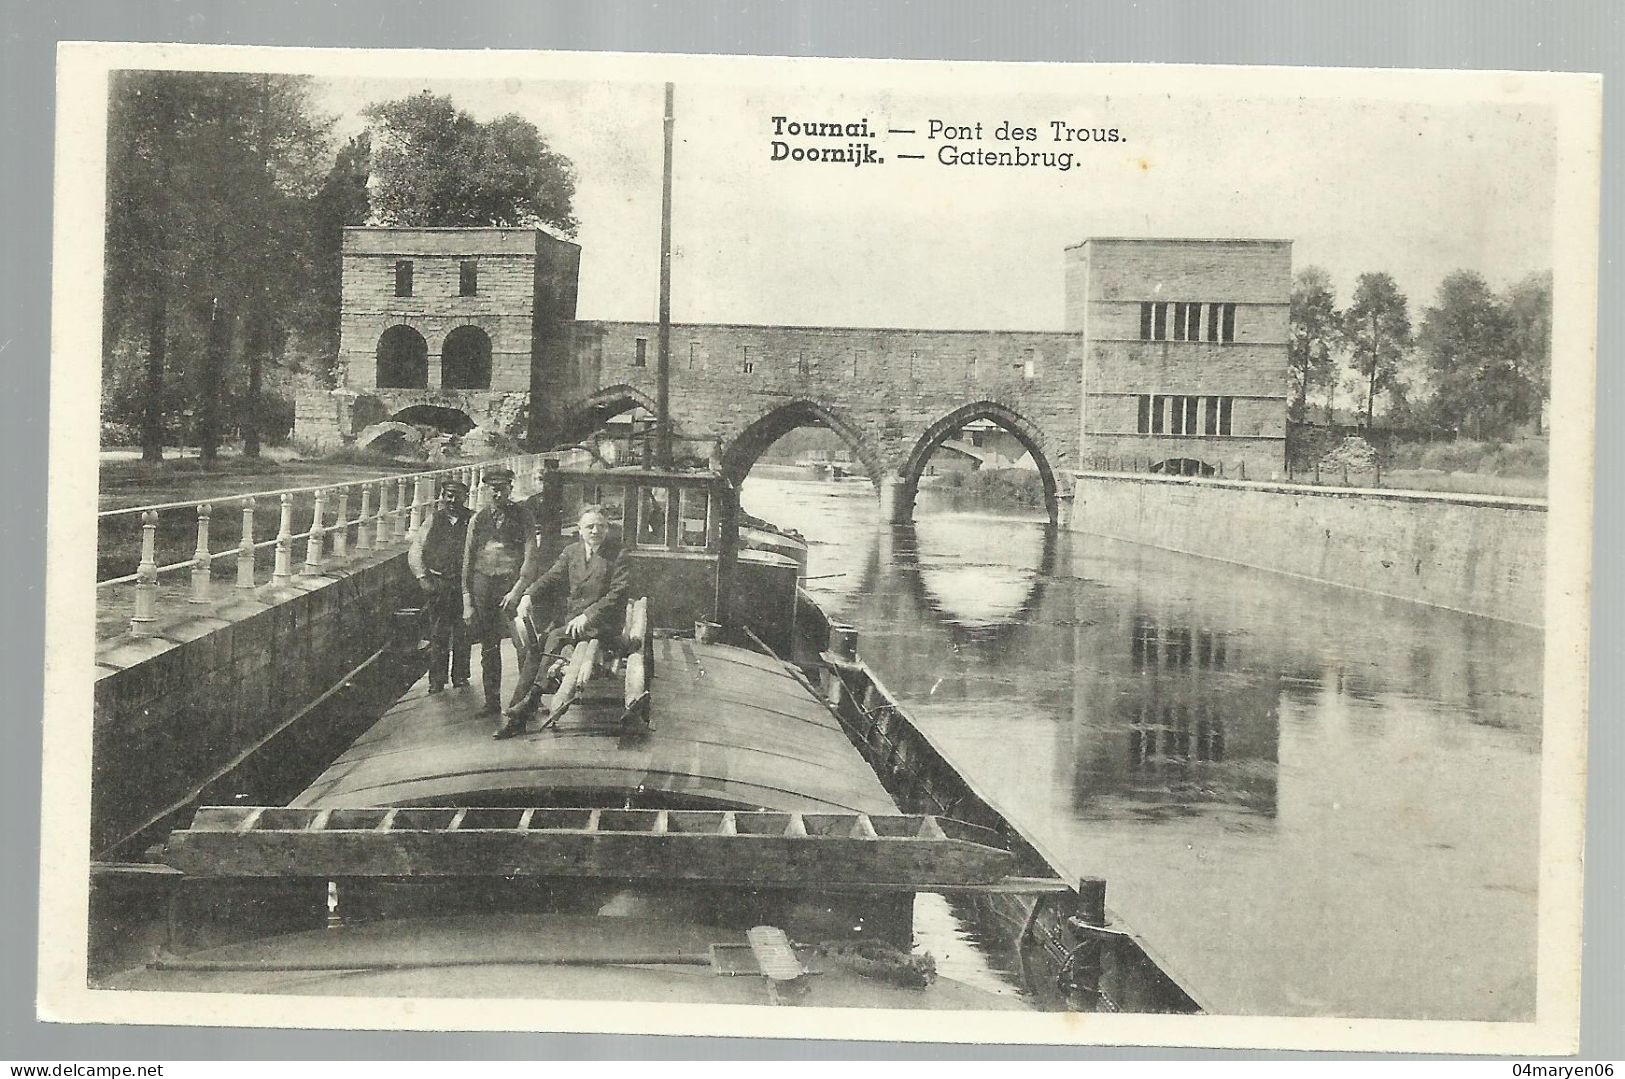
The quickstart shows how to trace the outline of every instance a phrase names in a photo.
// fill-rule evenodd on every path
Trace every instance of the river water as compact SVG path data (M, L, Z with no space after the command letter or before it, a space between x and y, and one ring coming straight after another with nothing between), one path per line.
M860 627L860 653L951 758L1074 874L1106 878L1111 912L1207 1010L1235 1014L1507 1020L1534 1018L1542 637L1536 630L1093 536L1054 531L1035 513L985 508L922 489L913 526L880 527L867 481L809 482L752 475L741 492L747 511L804 532L810 543L809 589L831 613Z

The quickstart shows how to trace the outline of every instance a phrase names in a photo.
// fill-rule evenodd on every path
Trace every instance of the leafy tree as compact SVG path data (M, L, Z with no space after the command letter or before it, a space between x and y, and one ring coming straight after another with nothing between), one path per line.
M257 399L261 365L310 284L300 239L305 230L304 202L319 175L331 122L312 114L308 77L198 72L135 71L115 73L110 91L105 351L109 363L132 334L144 334L147 365L143 449L146 459L161 460L163 383L166 368L194 368L194 401L202 456L212 461L223 428L235 348L246 354L250 399ZM239 416L248 452L257 450L256 416Z
M1529 399L1522 407L1533 421L1536 433L1540 433L1541 407L1550 395L1552 307L1552 274L1548 271L1531 275L1508 290L1504 302L1512 322L1510 343L1513 351L1513 362L1527 387Z
M541 223L573 236L576 225L572 207L575 183L571 162L551 150L533 123L513 114L482 123L456 107L451 98L425 93L392 101L374 103L364 111L374 125L374 212L384 224L407 226L533 226Z
M330 364L321 374L331 385L339 347L342 294L342 244L344 227L366 224L372 209L368 189L372 155L370 134L362 132L339 149L332 167L309 205L308 253L311 287L307 295L313 309L300 321L308 336L310 349Z
M1308 266L1297 275L1291 295L1290 308L1291 339L1289 345L1289 364L1296 395L1290 418L1301 421L1306 417L1308 392L1313 385L1329 385L1336 378L1332 353L1340 332L1340 323L1330 279L1326 271L1317 266Z
M1511 309L1494 294L1479 273L1459 270L1443 279L1434 304L1425 311L1419 340L1434 387L1433 412L1438 422L1479 439L1497 440L1512 436L1517 426L1538 416L1542 389L1533 383L1518 352L1518 326Z
M1348 345L1354 367L1365 379L1366 401L1365 414L1367 427L1371 427L1376 393L1390 391L1400 386L1399 372L1401 363L1412 348L1412 329L1405 297L1388 273L1365 273L1358 278L1351 303L1342 316L1342 335Z

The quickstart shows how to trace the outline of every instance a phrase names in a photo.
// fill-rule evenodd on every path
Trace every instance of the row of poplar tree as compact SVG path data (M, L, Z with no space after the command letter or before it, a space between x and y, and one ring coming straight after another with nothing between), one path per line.
M1293 394L1290 418L1307 422L1317 418L1310 396L1322 396L1325 423L1337 423L1341 388L1344 411L1371 428L1379 399L1384 405L1384 425L1426 434L1501 442L1539 429L1550 386L1552 278L1549 272L1533 274L1498 294L1476 271L1459 270L1444 277L1431 304L1423 309L1419 324L1413 324L1407 298L1387 273L1360 274L1348 306L1340 308L1328 273L1315 265L1297 273L1291 298L1290 368Z
M338 348L342 230L346 225L545 226L573 236L574 173L570 161L551 150L533 124L514 114L482 123L456 108L449 97L424 94L371 104L363 112L367 129L343 139L334 134L339 119L320 110L312 78L281 74L127 71L115 73L110 86L103 353L103 420L137 432L145 461L161 461L163 444L189 436L210 462L228 436L240 437L244 455L258 455L263 431L291 426L291 405L263 389L270 364L304 368L329 379ZM191 430L176 430L187 416Z

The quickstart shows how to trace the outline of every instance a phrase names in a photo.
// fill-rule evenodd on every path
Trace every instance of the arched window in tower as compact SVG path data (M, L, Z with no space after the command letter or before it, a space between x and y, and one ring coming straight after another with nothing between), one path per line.
M489 389L491 382L491 342L485 331L475 326L460 326L447 335L442 350L442 387L448 389Z
M389 328L380 336L377 347L377 362L376 385L380 388L427 388L427 344L421 334L410 326L397 325Z

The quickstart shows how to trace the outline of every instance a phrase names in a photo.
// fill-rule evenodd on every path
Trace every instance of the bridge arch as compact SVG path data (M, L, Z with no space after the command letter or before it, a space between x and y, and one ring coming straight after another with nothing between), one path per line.
M640 407L651 414L656 412L656 402L643 392L629 385L621 384L598 390L590 396L568 406L559 423L556 440L558 445L566 446L580 444L616 416Z
M919 481L933 452L946 440L966 424L978 420L991 421L1014 436L1035 462L1043 487L1045 504L1052 525L1058 520L1059 508L1058 486L1045 450L1043 434L1037 426L1007 406L995 401L981 400L961 406L931 424L917 440L905 461L899 475L900 491L897 510L901 518L910 516Z
M446 389L490 389L492 374L492 345L489 335L480 327L473 325L462 325L455 328L446 336L441 349L442 387Z
M751 423L723 449L721 471L736 485L742 482L764 451L785 434L802 427L821 427L833 431L862 463L877 488L884 472L882 458L877 450L856 425L840 413L818 402L803 398L784 403Z
M380 335L376 349L376 366L375 385L380 388L427 389L428 371L428 345L421 333L410 325L398 324L389 327Z

